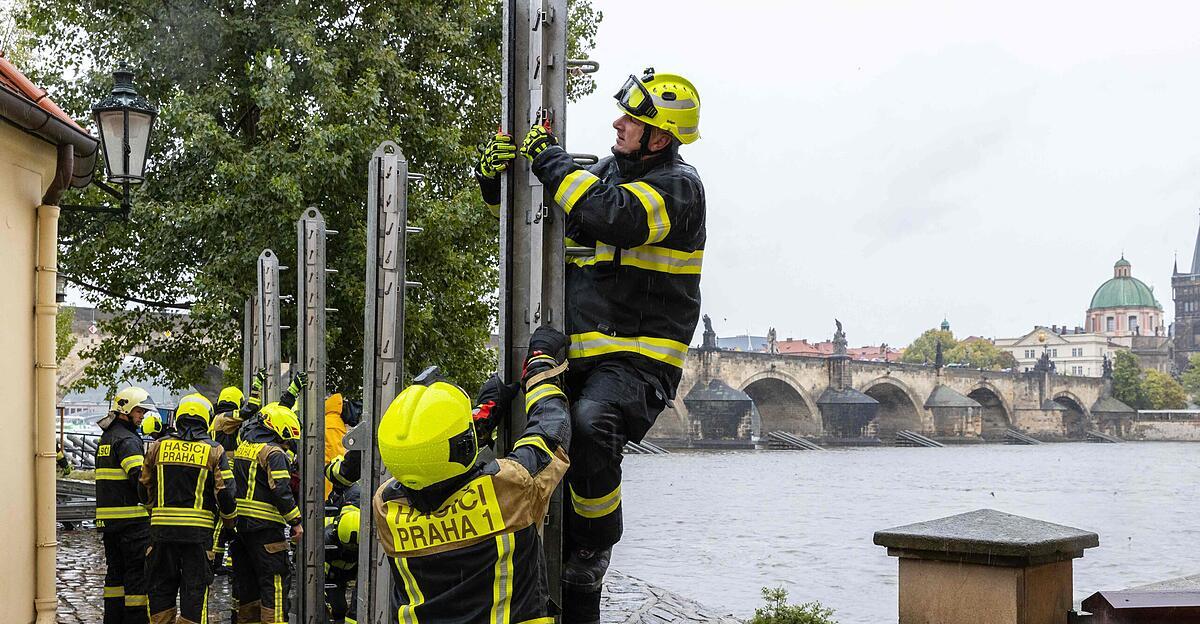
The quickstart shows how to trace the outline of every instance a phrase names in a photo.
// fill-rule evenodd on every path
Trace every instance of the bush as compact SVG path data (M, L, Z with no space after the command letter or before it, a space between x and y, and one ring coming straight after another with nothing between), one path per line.
M773 589L763 587L762 593L766 606L755 610L755 615L747 624L838 624L832 617L834 610L823 606L818 602L809 602L799 605L787 605L787 592L782 586Z

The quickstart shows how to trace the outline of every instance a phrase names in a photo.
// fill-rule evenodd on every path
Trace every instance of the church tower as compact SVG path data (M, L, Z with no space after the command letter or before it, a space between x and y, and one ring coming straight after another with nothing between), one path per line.
M1173 298L1175 306L1174 337L1175 362L1178 370L1185 370L1190 356L1200 352L1200 231L1198 233L1190 270L1181 273L1177 264L1172 279Z

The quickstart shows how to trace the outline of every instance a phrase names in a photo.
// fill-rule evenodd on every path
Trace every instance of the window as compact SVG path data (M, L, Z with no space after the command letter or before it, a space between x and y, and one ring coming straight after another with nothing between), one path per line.
M1073 357L1082 357L1083 355L1083 348L1072 348L1071 355Z
M1115 317L1110 316L1106 318L1106 327L1105 331L1112 332L1116 330Z
M1128 318L1128 330L1133 333L1138 333L1138 317L1131 315Z
M1049 350L1051 351L1051 357L1058 357L1057 348Z

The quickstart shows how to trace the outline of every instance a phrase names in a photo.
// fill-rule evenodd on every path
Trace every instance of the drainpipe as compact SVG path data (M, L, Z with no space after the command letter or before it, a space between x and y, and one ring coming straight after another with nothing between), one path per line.
M35 369L34 387L35 407L35 521L36 525L35 558L35 607L37 624L54 624L56 620L56 542L55 413L57 374L55 325L58 308L56 297L58 219L60 211L58 204L62 194L70 184L74 170L74 148L68 144L58 145L57 166L54 179L37 210L37 232L35 276Z

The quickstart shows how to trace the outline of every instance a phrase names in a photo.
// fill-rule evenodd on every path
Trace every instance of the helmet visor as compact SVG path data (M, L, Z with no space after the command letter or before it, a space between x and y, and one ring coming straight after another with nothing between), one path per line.
M614 97L622 108L632 115L636 116L654 118L658 112L651 95L641 80L631 74L621 88Z

